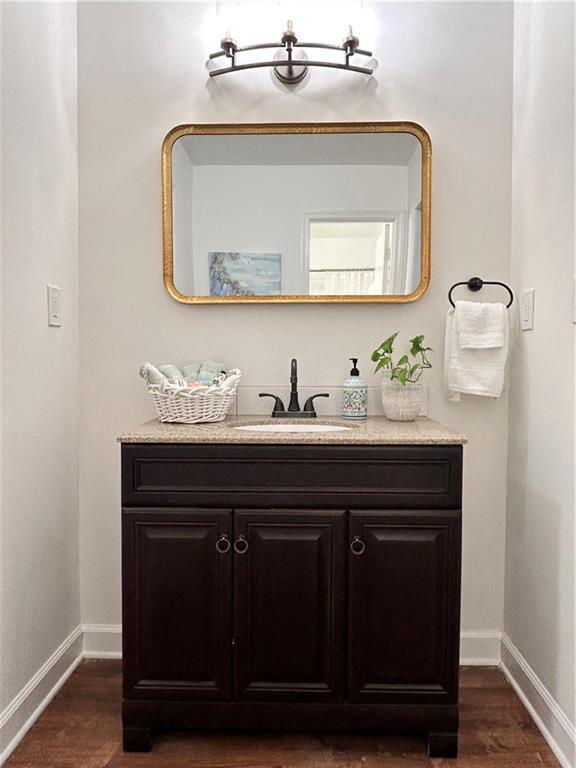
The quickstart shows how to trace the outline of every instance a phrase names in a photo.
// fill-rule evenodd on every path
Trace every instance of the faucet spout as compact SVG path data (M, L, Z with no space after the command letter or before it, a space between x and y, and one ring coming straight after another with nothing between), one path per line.
M268 393L260 393L259 397L270 397L274 398L275 403L271 418L316 418L316 413L313 402L316 397L329 397L329 394L323 393L309 397L307 400L303 411L300 410L298 390L298 378L297 361L294 357L291 361L291 373L290 377L291 387L290 399L288 408L285 411L283 402L278 396Z
M297 384L297 359L293 358L291 361L291 383L293 386Z
M298 381L297 370L297 361L295 358L291 360L291 375L290 379L291 385L291 391L290 400L288 408L288 412L300 412L300 407L299 403L297 385Z

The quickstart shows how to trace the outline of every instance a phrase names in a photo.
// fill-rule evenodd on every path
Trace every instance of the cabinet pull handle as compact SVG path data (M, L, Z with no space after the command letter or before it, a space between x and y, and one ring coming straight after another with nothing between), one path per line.
M225 554L229 551L231 547L231 543L227 535L223 535L218 538L216 545L216 549L219 554Z
M235 552L239 554L243 554L247 552L248 548L248 542L244 536L240 535L234 543L234 548Z
M365 552L366 546L365 544L359 536L354 536L351 542L350 547L352 553L357 556L361 555Z

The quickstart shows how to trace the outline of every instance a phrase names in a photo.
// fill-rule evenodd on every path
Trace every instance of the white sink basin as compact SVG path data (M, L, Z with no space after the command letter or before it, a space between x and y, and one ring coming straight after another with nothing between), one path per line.
M260 424L246 425L234 427L235 430L253 432L278 433L306 433L333 432L346 431L351 429L351 427L336 425L308 423L277 423Z

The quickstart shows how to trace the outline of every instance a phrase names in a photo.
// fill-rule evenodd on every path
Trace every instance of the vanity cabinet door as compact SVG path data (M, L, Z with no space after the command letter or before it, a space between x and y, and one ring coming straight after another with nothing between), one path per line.
M349 528L349 665L348 694L351 701L373 703L455 703L457 699L457 683L459 648L460 539L460 511L450 510L445 512L351 512Z
M333 701L341 699L344 673L343 664L345 597L345 512L303 511L271 511L239 511L235 513L234 566L235 601L234 618L235 697L244 700L292 701Z
M231 693L232 537L232 511L147 509L143 510L123 510L123 608L124 694L126 698L199 699L228 699Z

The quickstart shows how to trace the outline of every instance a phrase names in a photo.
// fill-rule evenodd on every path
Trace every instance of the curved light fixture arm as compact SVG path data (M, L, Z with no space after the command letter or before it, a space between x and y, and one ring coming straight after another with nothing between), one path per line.
M262 43L239 47L229 34L221 40L221 50L209 54L209 61L224 56L231 60L231 65L212 69L209 73L210 77L251 69L264 68L273 68L278 79L285 84L296 84L304 78L310 67L318 67L338 69L369 75L373 74L373 67L365 67L350 64L350 59L355 55L371 57L373 52L359 48L359 39L352 32L351 26L342 45L308 42L299 43L293 30L292 23L288 22L287 30L283 34L280 42ZM236 55L246 52L276 48L277 52L273 60L236 64ZM309 61L304 49L320 49L344 52L344 62L339 62L316 60Z

